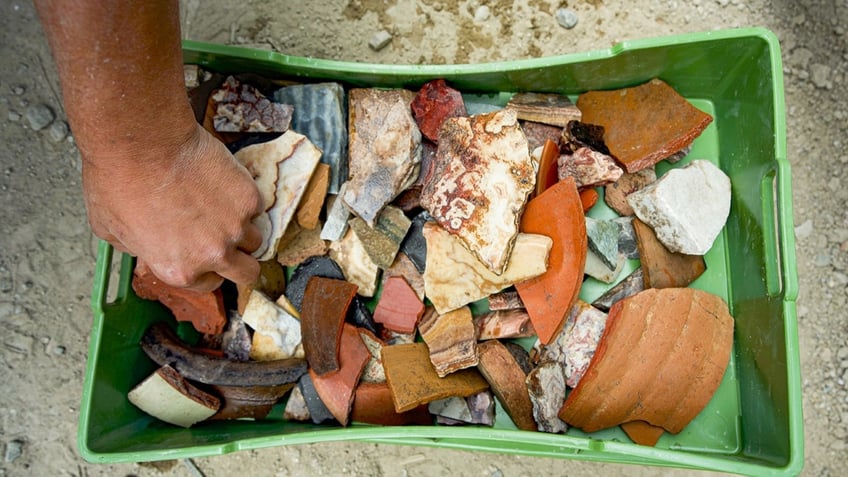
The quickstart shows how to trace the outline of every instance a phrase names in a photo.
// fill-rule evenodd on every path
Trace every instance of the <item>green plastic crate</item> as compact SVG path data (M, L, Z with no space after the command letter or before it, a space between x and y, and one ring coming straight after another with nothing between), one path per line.
M776 37L765 29L751 28L674 36L620 43L607 50L528 60L470 65L377 65L293 57L271 52L185 41L184 60L221 73L255 72L269 77L307 81L336 80L351 86L407 87L414 90L430 79L444 78L473 101L503 104L516 91L557 92L574 96L586 90L631 87L658 76L715 119L694 145L688 159L710 159L732 178L732 204L728 224L706 257L708 270L692 285L725 297L736 320L733 354L721 386L703 412L679 435L664 435L655 448L635 445L617 428L587 435L574 428L564 435L517 431L499 407L496 428L435 426L419 427L384 427L353 424L348 429L282 421L280 404L266 420L204 423L191 429L176 428L149 417L127 402L126 392L156 368L137 344L150 322L173 319L163 306L136 298L130 287L133 260L121 256L115 301L107 301L113 250L105 242L100 245L92 298L94 318L79 425L79 447L84 458L93 462L147 461L222 454L246 449L340 440L403 444L607 462L669 466L757 475L796 475L803 466L802 407L795 302L798 291L793 234L790 169L786 159L783 84L779 46ZM580 293L583 299L592 300L609 286L590 281ZM601 201L591 214L601 216L612 214Z

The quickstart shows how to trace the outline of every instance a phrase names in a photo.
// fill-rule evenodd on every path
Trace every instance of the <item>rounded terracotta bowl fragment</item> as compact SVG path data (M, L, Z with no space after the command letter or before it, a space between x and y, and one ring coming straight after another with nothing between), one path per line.
M729 361L733 340L733 319L725 302L719 297L703 291L687 288L667 288L663 289L648 289L614 304L610 310L606 328L592 361L581 381L568 397L559 414L564 421L587 432L593 432L633 421L642 421L677 434L705 407L720 384Z

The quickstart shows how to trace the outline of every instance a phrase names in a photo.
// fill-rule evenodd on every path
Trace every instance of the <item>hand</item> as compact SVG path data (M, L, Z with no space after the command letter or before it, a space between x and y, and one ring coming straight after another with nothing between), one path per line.
M83 160L83 188L90 224L95 234L108 241L119 250L137 256L149 266L155 275L167 284L203 291L214 290L226 278L236 283L247 284L256 280L260 264L249 254L259 248L262 241L261 231L250 221L263 211L261 198L252 178L223 145L198 125L188 139L168 144L151 145L147 149L122 160Z

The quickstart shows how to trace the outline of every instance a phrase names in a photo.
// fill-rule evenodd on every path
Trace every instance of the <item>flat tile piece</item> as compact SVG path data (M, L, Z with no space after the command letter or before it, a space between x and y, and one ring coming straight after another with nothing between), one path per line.
M356 88L349 90L349 180L341 197L350 209L372 227L380 211L415 180L419 171L415 166L421 161L421 134L414 120L409 105L414 96L413 92L401 89L391 90L365 89Z
M287 400L284 410L284 419L291 421L309 421L310 419L309 409L299 386L295 386L292 390Z
M547 361L542 363L528 374L526 380L528 391L533 407L533 415L539 431L551 433L564 433L568 428L567 424L559 418L558 413L566 396L566 386L561 364L551 361Z
M340 240L348 230L348 222L351 216L350 212L345 205L343 200L338 196L328 196L325 202L326 210L326 221L321 230L320 238L324 240L333 241ZM340 195L344 192L344 185L342 185Z
M466 306L442 315L433 313L420 323L419 331L429 350L429 358L439 376L443 377L458 370L468 368L477 365L476 342L476 332L473 322L471 310Z
M618 254L616 263L614 268L610 268L594 251L588 250L586 255L585 274L602 282L607 283L613 283L620 274L626 261L622 254Z
M419 272L423 274L426 266L426 241L423 235L423 228L425 223L433 219L426 211L422 211L413 217L411 224L403 241L401 244L400 251L407 255L415 265Z
M342 331L339 355L340 369L336 372L318 375L313 368L309 371L315 388L321 399L339 423L343 426L348 425L350 412L354 398L354 391L366 365L370 359L371 355L355 327L349 324L345 324Z
M403 240L412 223L399 208L387 205L380 213L373 227L368 225L363 219L356 217L350 220L349 225L356 234L374 264L384 270L391 266Z
M542 343L547 344L560 330L567 314L578 294L582 284L587 252L587 241L585 220L579 195L574 180L569 178L558 183L528 203L522 219L521 232L545 235L553 239L548 270L542 275L533 279L516 283L516 288L529 314L534 327Z
M215 130L221 132L284 132L288 130L292 119L293 108L291 105L272 102L254 87L247 84L242 84L230 75L219 89L214 92L211 97L216 103L216 113L213 120Z
M514 423L520 430L537 431L537 425L533 416L533 408L525 381L526 377L524 372L503 344L496 340L484 341L478 345L478 369L488 382L495 395Z
M338 370L340 366L339 353L340 342L345 318L348 308L356 293L357 286L345 281L314 276L309 280L304 295L301 316L303 343L307 361L311 370L319 376Z
M488 382L474 369L464 369L451 374L443 378L439 377L429 360L429 352L425 343L411 343L383 347L382 357L388 385L391 389L395 410L400 413L435 400L455 396L465 397L488 389Z
M319 162L308 183L307 187L301 200L296 212L296 220L299 225L306 229L314 229L320 225L319 217L327 194L330 169L328 165Z
M634 219L633 226L637 240L645 288L666 288L685 287L705 272L707 266L702 255L688 255L669 251L657 238L652 228L638 219Z
M720 384L729 362L733 341L734 321L725 302L718 296L693 288L668 288L646 290L616 303L610 311L605 331L589 367L577 387L570 393L559 414L564 421L587 432L593 432L631 421L644 421L675 434L680 432L707 404Z
M622 299L635 294L645 289L643 272L642 268L638 268L624 279L595 300L591 305L606 313L612 306L616 302Z
M309 258L296 267L286 288L286 297L295 309L300 312L306 288L311 277L316 276L341 280L345 280L345 276L342 270L336 262L330 258L325 256L317 256Z
M224 306L223 296L220 289L212 292L202 292L170 286L159 280L145 264L139 261L134 270L132 284L134 292L142 299L159 301L172 312L176 320L191 322L195 329L202 333L209 334L218 334L222 332L226 323L226 312Z
M253 291L246 306L242 320L254 330L252 346L250 352L251 359L258 361L268 361L277 359L298 358L304 358L304 351L302 346L301 325L300 321L291 315L259 291Z
M506 268L518 230L518 223L527 198L535 188L536 170L527 150L526 140L518 124L514 111L505 111L465 118L450 118L445 121L440 132L439 146L433 172L425 182L421 197L421 204L442 227L459 238L493 273L500 275Z
M625 173L619 179L612 183L606 185L604 199L607 204L614 210L623 216L630 216L634 215L633 209L627 201L627 197L633 193L656 181L657 177L654 167L649 167L633 173Z
M309 137L323 152L321 162L331 167L327 190L332 194L337 194L342 183L346 180L348 175L347 152L347 114L344 88L338 83L295 84L274 91L274 99L279 102L293 105L294 111L290 127L294 130Z
M547 268L548 257L553 241L547 236L535 234L519 234L516 239L515 246L507 267L501 275L496 275L463 246L460 240L449 233L436 223L429 222L424 225L423 233L427 243L427 262L424 274L425 293L439 313L445 313L473 302L521 281L541 275Z
M359 331L361 339L368 350L371 356L362 374L361 379L361 383L383 383L386 381L385 372L383 368L381 355L383 347L387 345L384 341L380 339L373 333L360 327Z
M320 227L316 227L310 230L302 227L295 222L291 222L286 231L279 241L276 257L276 261L283 266L295 267L307 259L314 256L322 256L327 254L328 248L327 242L320 238Z
M464 398L460 397L450 397L445 399L429 402L428 407L429 413L435 415L439 418L446 418L451 420L450 425L459 424L473 424L490 426L494 426L495 414L495 402L494 397L490 391L484 391Z
M560 181L566 177L573 177L579 188L605 185L617 181L624 172L612 157L586 147L581 147L572 154L563 154L558 157L558 174Z
M612 155L631 173L651 166L690 144L713 121L711 116L697 109L662 80L654 79L640 86L609 91L590 91L579 96L577 106L583 113L582 122L603 126L605 130L604 140Z
M424 301L425 293L423 275L419 272L414 264L403 252L399 252L396 256L392 266L385 270L382 275L382 281L384 286L387 279L394 276L403 277L414 291L420 300Z
M525 307L517 291L502 291L504 292L494 293L488 297L488 306L489 310L494 311L507 310L524 309Z
M373 296L377 288L378 279L380 274L380 269L371 259L356 233L349 228L342 239L332 242L329 247L329 255L340 266L346 280L357 285L359 289L358 293L365 298Z
M298 382L298 386L304 399L310 418L314 424L319 424L327 422L331 422L335 420L334 416L323 402L317 392L311 377L311 373L306 373Z
M618 241L621 233L621 225L613 219L595 219L591 217L585 217L588 247L601 259L608 268L613 269L617 266L619 259Z
M652 227L659 239L670 251L692 255L704 255L709 250L726 223L729 214L731 201L731 185L729 177L711 162L704 160L695 160L683 168L670 170L658 180L642 189L629 195L627 199L639 219Z
M535 336L536 332L533 326L528 312L523 309L516 309L492 311L481 314L474 318L474 325L477 331L477 339L481 341L483 340L528 337Z
M515 111L519 119L563 127L573 120L581 120L582 115L581 110L576 107L566 95L525 92L514 94L505 107Z
M433 419L426 407L422 405L405 412L397 413L394 408L391 390L387 383L361 383L356 390L351 417L351 421L364 423L388 426L413 425L432 425Z
M164 365L131 390L128 394L128 400L134 405L148 414L167 423L187 428L214 415L220 406L220 400L216 397L199 389L184 379L179 373L169 366Z
M562 127L550 125L532 121L520 121L522 129L527 139L528 145L528 151L532 152L537 148L543 146L546 140L551 140L558 148L562 132Z
M415 292L409 285L403 277L397 276L387 279L373 315L375 321L382 324L385 328L402 333L411 333L415 331L418 321L424 313L424 305Z
M418 92L410 105L416 121L422 134L428 139L437 143L440 126L445 119L451 117L467 116L467 114L461 93L457 90L448 86L442 78L425 83Z

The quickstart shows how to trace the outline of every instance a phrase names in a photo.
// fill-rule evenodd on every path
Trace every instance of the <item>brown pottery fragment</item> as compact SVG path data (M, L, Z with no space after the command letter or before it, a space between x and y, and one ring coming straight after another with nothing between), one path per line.
M304 351L311 370L318 376L338 370L340 366L339 357L339 350L344 322L348 307L356 294L357 287L349 282L316 276L309 279L304 295L301 311L301 321Z
M361 383L356 389L351 416L352 421L386 426L409 425L431 425L433 420L426 406L422 405L405 412L399 413L395 411L391 390L387 383Z
M558 94L523 92L514 94L505 107L515 111L519 119L557 126L564 127L571 121L575 120L580 121L582 116L581 110L577 108L567 96Z
M213 390L221 397L221 406L217 413L210 418L210 420L223 420L247 418L252 419L264 419L278 400L294 387L295 382L274 386L212 386Z
M431 313L419 324L419 331L428 347L430 360L439 376L443 377L460 369L471 367L477 365L476 342L476 333L472 318L471 310L466 306L442 315Z
M622 216L630 216L634 215L634 211L627 200L627 196L656 181L657 177L654 167L649 167L633 173L625 173L616 181L606 185L604 199L607 204Z
M429 359L429 352L426 343L410 343L383 347L382 357L388 385L391 389L395 410L400 413L435 400L455 396L465 397L488 389L488 384L476 369L462 369L443 378L438 376Z
M688 255L669 251L657 238L654 230L639 219L633 219L633 227L637 238L637 242L643 273L644 288L665 288L686 287L706 271L706 264L703 256L697 255Z
M590 365L577 387L570 393L559 414L564 421L587 432L593 432L631 421L643 421L677 434L706 406L721 382L728 364L733 341L734 321L721 297L700 290L688 288L647 289L616 303L610 311L606 328Z
M187 428L198 422L206 419L213 415L220 408L220 400L214 395L204 392L187 381L176 371L168 365L164 365L131 390L128 394L128 400L140 409L154 417L171 424Z
M693 106L670 86L661 80L655 79L639 86L609 91L590 91L579 96L577 106L582 111L584 122L605 127L604 140L612 156L622 163L628 172L632 173L653 165L687 146L712 122L713 118Z
M328 373L319 376L314 370L310 370L310 375L314 386L322 401L341 425L346 426L349 420L349 416L354 397L354 391L366 365L370 359L371 355L355 327L349 324L344 324L341 340L339 356L340 366L338 372Z
M403 277L395 276L386 280L380 299L374 311L373 317L376 322L383 324L385 328L402 333L412 333L424 312L424 305Z
M319 218L327 193L329 181L330 170L330 166L323 163L319 163L313 173L309 181L303 196L296 212L296 221L302 228L310 230L320 226Z
M537 431L537 425L533 416L533 407L525 381L526 375L510 352L503 344L496 340L484 341L478 345L478 369L488 382L492 390L514 423L520 430Z
M662 427L654 426L644 421L638 421L638 420L621 424L621 427L631 440L638 444L648 446L654 446L665 431Z

